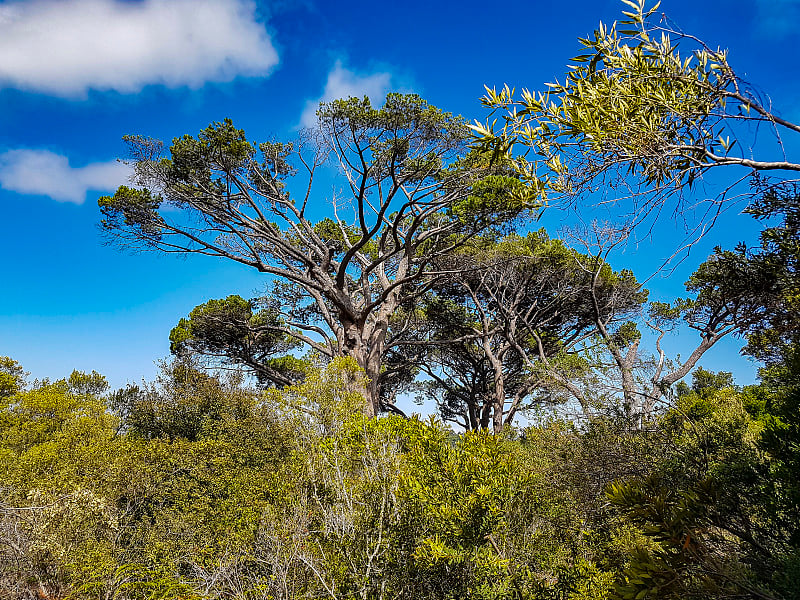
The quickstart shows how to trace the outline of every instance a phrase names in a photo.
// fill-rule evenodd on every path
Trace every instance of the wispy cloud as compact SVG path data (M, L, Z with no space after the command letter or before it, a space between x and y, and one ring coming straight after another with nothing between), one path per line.
M329 72L323 95L315 100L309 100L306 105L301 117L300 123L301 127L313 127L316 123L316 112L320 102L328 102L336 99L352 97L363 98L366 94L374 104L381 105L385 95L392 87L392 75L387 72L380 72L369 74L358 73L344 67L340 60L335 63L333 69Z
M800 22L800 0L756 0L755 4L756 8L756 24L759 31L765 35L782 37L797 32L798 22Z
M91 89L135 93L148 84L160 84L170 87L198 87L207 82L229 81L238 76L266 76L278 62L278 56L263 25L256 20L254 0L143 0L135 2L115 0L15 0L0 4L0 87L12 87L68 97L82 97Z
M60 202L84 203L88 190L101 191L109 191L127 182L131 174L130 167L118 161L92 163L82 167L71 167L67 157L45 150L17 149L0 154L0 187L6 190L28 195L44 195Z

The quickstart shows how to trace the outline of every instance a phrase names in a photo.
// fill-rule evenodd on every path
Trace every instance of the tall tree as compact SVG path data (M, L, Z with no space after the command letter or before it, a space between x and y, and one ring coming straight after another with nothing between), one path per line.
M718 298L718 302L736 306L738 317L736 324L740 332L747 337L748 344L743 351L769 364L782 363L800 343L800 233L800 185L786 183L781 186L769 185L746 211L761 221L774 223L760 232L760 243L752 247L740 242L732 251L716 248L713 255L693 277L691 283L704 294Z
M714 287L698 285L698 274L714 261L713 257L704 263L686 284L687 291L694 293L694 297L679 298L672 303L653 301L646 303L642 300L637 312L629 312L631 320L613 323L604 307L607 301L605 273L614 242L604 247L600 241L593 252L575 254L576 270L584 273L588 280L584 290L594 337L583 349L592 358L582 363L583 369L577 370L569 363L548 362L546 367L553 386L578 400L584 407L596 404L604 408L619 408L632 425L640 426L651 417L659 404L672 399L674 394L673 386L687 376L707 352L724 337L736 332L742 316L742 300L747 291L721 296ZM663 344L666 337L682 326L696 332L699 338L686 356L675 359L668 356ZM654 351L650 353L642 344L644 330L653 340Z
M26 374L21 366L18 362L6 356L0 356L0 400L12 396L24 388Z
M587 349L593 342L597 325L614 329L640 311L647 294L628 269L616 272L605 262L596 274L582 269L583 262L590 259L540 231L523 236L512 234L497 241L481 238L459 252L442 259L443 269L454 274L434 289L435 297L426 310L429 332L423 343L428 344L427 359L420 367L439 384L443 415L458 416L467 429L491 427L496 431L512 421L535 391L552 386L554 377L562 385L572 388L583 409L588 410L586 399L572 383L562 367L585 363Z
M732 250L715 249L686 282L686 290L693 295L671 303L651 302L640 323L655 336L655 357L648 357L640 349L641 333L634 323L614 333L597 320L596 330L610 360L594 372L605 372L622 393L627 411L631 416L648 416L658 401L672 397L672 387L696 367L705 353L726 335L736 334L747 338L748 344L743 351L773 365L790 360L800 337L800 324L796 316L800 285L797 272L800 259L798 194L796 185L770 183L746 211L761 219L782 217L782 222L762 230L760 245L751 248L742 242ZM662 346L665 336L681 324L698 333L699 341L682 360L671 361ZM591 261L584 261L581 267L588 273L600 273L610 249L598 252ZM596 295L591 286L589 294Z
M115 240L139 248L222 257L245 265L283 282L293 298L279 330L326 356L352 356L370 379L364 391L371 415L381 410L382 360L387 351L387 334L392 317L405 300L423 292L435 275L434 260L458 247L468 238L507 221L534 204L536 194L492 163L474 156L465 161L469 133L462 120L435 108L418 97L390 93L383 108L373 108L368 99L339 100L319 106L318 127L294 143L252 143L228 120L212 125L195 137L175 138L165 158L161 142L138 136L127 137L135 166L135 188L123 186L113 195L99 199L103 227ZM327 211L320 211L313 184L316 175L323 166L335 167L342 177L344 190L333 193Z

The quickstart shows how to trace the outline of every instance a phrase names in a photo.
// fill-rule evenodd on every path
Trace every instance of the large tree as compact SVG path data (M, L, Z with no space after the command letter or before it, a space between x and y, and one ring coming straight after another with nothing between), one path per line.
M790 361L800 338L800 321L797 316L800 281L797 274L800 261L800 215L797 186L769 184L746 211L763 220L782 216L782 222L762 230L760 246L749 247L743 242L730 251L717 247L685 283L692 297L680 299L671 304L655 302L651 304L645 323L656 336L656 356L650 367L650 373L638 385L634 380L639 341L637 334L622 344L617 343L612 336L601 333L614 360L614 371L623 374L623 390L627 398L636 399L646 415L661 398L669 395L671 387L685 376L698 364L704 353L726 335L735 334L746 337L749 343L742 351L772 365ZM662 347L663 338L681 322L699 335L698 343L683 359L676 362L669 361Z
M724 337L733 333L750 334L751 344L756 349L777 336L787 348L797 336L797 325L791 309L796 299L797 238L793 208L785 208L785 223L765 230L761 249L717 250L685 283L690 296L671 303L647 302L647 293L629 270L614 271L608 262L613 243L580 252L540 232L523 237L514 235L498 240L477 239L467 248L445 258L455 276L440 282L425 301L419 344L426 345L420 368L432 379L426 390L436 396L443 417L460 423L467 429L488 427L490 422L495 430L512 421L518 411L542 401L575 401L585 416L592 416L597 409L619 408L632 425L639 426L650 418L660 403L674 398L673 386L696 368L705 353ZM697 334L697 342L685 356L671 360L664 348L664 338L682 325ZM774 195L752 210L773 215ZM648 353L642 343L644 330L653 339L654 353Z
M324 356L352 356L370 380L365 389L369 413L376 414L381 407L382 362L387 350L387 333L394 314L402 304L423 291L435 276L435 258L452 251L473 236L505 222L530 206L536 195L496 164L467 153L468 131L462 120L435 108L418 97L390 94L382 108L373 108L368 99L342 100L320 105L317 128L293 143L251 142L229 120L211 125L197 136L175 138L166 157L161 142L138 136L127 137L135 167L135 187L121 186L114 195L99 199L103 227L115 240L142 249L201 254L233 260L279 280L291 294L290 304L276 307L284 315L268 327L302 342ZM342 187L322 202L313 183L324 166L338 172Z
M736 310L736 326L749 342L743 351L770 365L783 362L800 344L800 185L785 184L781 186L770 186L745 210L761 221L772 224L760 232L760 243L752 247L740 242L733 250L715 249L714 253L690 281L691 285L705 295Z
M593 342L597 325L614 330L639 311L648 294L628 269L616 272L605 262L596 273L584 271L582 264L589 259L540 230L524 236L513 234L499 240L477 239L467 248L443 259L443 267L454 274L436 287L425 311L427 331L424 342L428 347L421 367L434 381L443 417L455 420L468 429L491 427L496 431L513 422L518 412L539 401L533 394L552 387L555 382L572 389L583 410L589 410L586 398L572 383L568 370L585 370L588 351Z

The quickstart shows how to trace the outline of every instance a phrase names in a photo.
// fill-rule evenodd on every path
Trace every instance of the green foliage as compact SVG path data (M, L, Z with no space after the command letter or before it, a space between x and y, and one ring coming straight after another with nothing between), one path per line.
M123 428L133 435L149 439L164 438L169 440L180 438L195 441L207 435L228 418L246 410L253 400L246 394L238 391L236 380L225 382L211 376L184 361L176 361L164 365L162 374L155 383L141 389L137 387L130 388L113 396L113 406L123 419Z
M672 491L654 475L640 483L631 483L609 486L608 499L615 505L624 508L627 516L636 524L642 527L644 534L656 543L654 548L638 547L632 554L630 563L615 590L618 597L632 600L650 595L660 598L678 598L699 595L724 593L724 589L715 583L711 577L701 575L698 582L690 568L706 559L707 550L703 535L710 524L707 514L708 505L713 501L713 489L707 485L699 485L696 489ZM690 584L687 590L687 580Z
M760 179L758 187L763 190L762 195L746 211L761 220L780 218L780 223L765 228L760 235L760 247L749 249L741 243L736 249L737 259L746 263L748 269L742 276L749 277L756 276L762 287L755 293L752 301L746 305L745 319L741 325L748 337L746 352L768 363L792 362L789 357L800 340L800 320L796 319L800 311L800 220L800 194L794 185L770 186Z
M660 3L650 7L642 0L628 3L634 11L624 13L628 18L609 26L601 24L591 37L579 40L585 51L573 58L564 82L548 84L548 92L536 94L523 90L521 102L513 99L513 90L489 91L483 102L492 107L516 107L506 118L505 143L521 142L542 158L551 187L564 189L568 168L558 155L578 146L587 161L624 163L629 173L639 173L647 183L660 184L677 174L681 182L692 183L697 174L697 166L709 161L706 152L729 151L731 143L723 138L711 116L724 106L726 92L733 82L724 51L703 49L682 56L667 31L651 25L649 21ZM489 126L475 126L480 135L492 135Z
M624 348L641 337L635 324L626 320L639 312L648 295L629 269L615 270L604 261L581 253L541 230L524 235L480 236L440 264L454 274L424 297L417 312L419 328L431 344L420 351L426 355L420 368L433 379L424 389L426 394L435 396L442 417L468 429L498 427L497 413L514 413L537 404L537 400L560 401L564 387L591 371L590 344L585 342L596 329L598 318L614 331L614 343Z
M36 587L58 597L68 592L78 598L105 597L157 598L203 596L198 575L224 564L230 554L251 545L265 511L291 495L297 461L291 456L292 434L251 392L216 381L181 364L170 366L160 384L142 392L158 409L148 412L135 405L127 415L126 434L118 435L116 419L106 412L105 401L88 391L73 392L65 380L15 395L13 404L0 411L0 536L12 553L0 555L0 582L17 587L21 596ZM73 373L70 384L102 381L99 376Z
M765 119L775 124L775 138L779 146L782 133L797 134L799 126L782 118L731 66L726 49L714 48L674 25L658 9L660 2L624 0L624 18L609 25L601 22L592 35L579 39L580 53L569 60L563 80L547 83L545 91L537 92L524 88L519 96L507 84L500 90L487 87L482 102L501 118L472 125L479 146L516 163L517 172L535 189L573 203L576 197L591 199L599 189L606 189L607 198L626 206L624 217L632 229L642 225L642 214L652 215L674 199L675 214L688 215L686 193L713 167L736 165L755 171L800 171L800 164L779 153L773 160L761 158L764 150L741 124ZM713 201L723 203L740 196L729 192L742 181L731 178L729 187L721 188ZM741 193L755 197L761 192L757 189Z
M769 456L769 477L763 482L768 509L771 517L779 526L793 548L800 546L800 528L797 517L800 513L800 487L796 475L800 466L800 376L800 362L796 348L787 356L784 364L772 365L761 370L762 384L746 388L744 398L748 412L763 426L757 446Z
M253 156L255 149L247 140L244 131L234 127L231 119L227 118L221 122L212 123L195 138L187 135L174 139L170 149L172 157L170 175L177 182L191 181L206 182L213 185L220 185L219 181L212 181L211 174L213 170L221 170L225 172L235 172L247 167L249 159Z
M21 393L0 414L2 445L0 449L0 539L15 546L12 555L0 554L0 582L24 595L34 589L60 597L313 598L318 596L388 598L607 598L612 574L601 562L601 545L587 542L579 504L565 485L551 490L558 468L553 447L565 447L572 433L564 429L529 430L526 443L480 431L458 436L437 423L402 418L368 419L362 414L364 377L352 359L338 359L295 385L256 393L230 381L220 381L179 362L168 366L158 382L101 397L102 377L76 373L69 379ZM105 405L113 405L124 420L121 428Z
M92 393L91 387L104 389L104 380L94 372L90 375L74 372L69 381L47 382L13 395L0 408L0 525L5 554L0 555L0 586L16 590L23 597L26 578L56 593L77 579L76 564L100 568L109 561L109 541L115 526L113 505L104 491L108 465L112 459L111 447L116 419L106 413L104 403Z
M489 225L495 224L490 230L507 231L512 223L521 215L531 215L543 207L542 190L528 184L520 178L511 161L501 159L489 153L473 150L467 155L458 161L450 170L447 177L457 179L464 173L477 168L484 172L483 176L471 186L468 195L454 204L448 211L462 222L481 221Z
M101 197L98 201L98 205L103 216L101 226L107 229L126 227L139 231L144 235L156 239L160 239L162 224L162 220L158 212L162 199L147 189L137 189L121 186L114 195Z
M783 454L770 443L774 439L768 425L773 419L767 398L779 390L766 382L742 392L732 386L728 372L716 374L701 370L695 374L693 387L683 389L674 408L664 416L660 426L672 441L669 453L645 476L616 482L606 490L610 501L652 541L637 545L615 588L619 598L657 597L662 598L720 597L743 594L747 597L794 598L794 587L786 584L795 566L797 539L796 514L795 478L788 472L796 466L782 463L781 456L793 462L796 453ZM778 434L784 448L791 448L792 433L785 430Z
M793 598L797 565L797 435L796 378L790 368L769 367L762 384L742 391L730 385L730 374L700 370L669 412L647 430L631 430L623 419L597 418L582 426L548 419L526 429L521 438L482 431L456 434L438 423L395 417L369 420L363 413L365 378L353 359L337 359L297 384L256 393L235 380L219 380L179 362L168 365L158 382L104 396L106 385L101 375L74 372L69 379L39 385L6 398L0 416L0 537L12 553L0 556L0 580L7 589L72 597L303 598L319 597L541 599L681 598L757 594L769 598Z
M403 440L407 447L399 494L402 505L402 527L413 536L415 546L405 549L411 554L416 579L420 588L418 597L463 597L496 598L509 596L513 590L508 560L499 555L494 537L502 528L516 491L526 483L520 475L513 449L503 439L484 433L467 433L455 439L443 429L417 426L417 430Z
M210 360L213 367L215 360L226 366L237 366L245 368L254 373L262 384L284 386L300 379L309 367L307 362L289 355L280 356L299 346L299 342L288 334L289 330L275 310L269 307L259 309L256 301L247 301L237 295L231 295L224 299L210 300L194 308L187 319L181 319L178 324L170 333L170 350L175 356L203 358Z
M722 371L716 373L700 367L693 372L692 377L692 383L691 387L684 382L680 382L676 387L676 392L679 397L685 396L691 393L697 394L702 398L708 398L714 395L721 390L736 387L733 378L732 373L728 372Z
M18 362L10 358L11 357L0 357L0 401L15 394L23 389L26 375Z

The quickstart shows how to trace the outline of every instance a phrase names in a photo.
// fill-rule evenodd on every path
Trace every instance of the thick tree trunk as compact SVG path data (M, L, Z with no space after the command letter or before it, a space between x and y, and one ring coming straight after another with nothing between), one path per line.
M380 377L382 361L388 324L380 321L372 327L371 336L366 327L350 321L345 324L345 343L342 351L344 355L352 357L363 371L367 379L366 383L360 386L359 392L363 394L366 404L365 409L367 416L371 418L377 416L381 410L380 399Z
M359 372L349 384L349 391L360 394L365 399L364 408L365 415L369 418L373 418L377 415L378 403L372 399L378 397L374 392L374 385L371 379L364 379ZM359 363L362 368L364 367Z
M380 399L380 385L379 387L380 363L379 359L375 365L374 360L370 360L363 367L368 380L365 387L365 397L367 409L367 416L371 418L377 416L381 410Z

